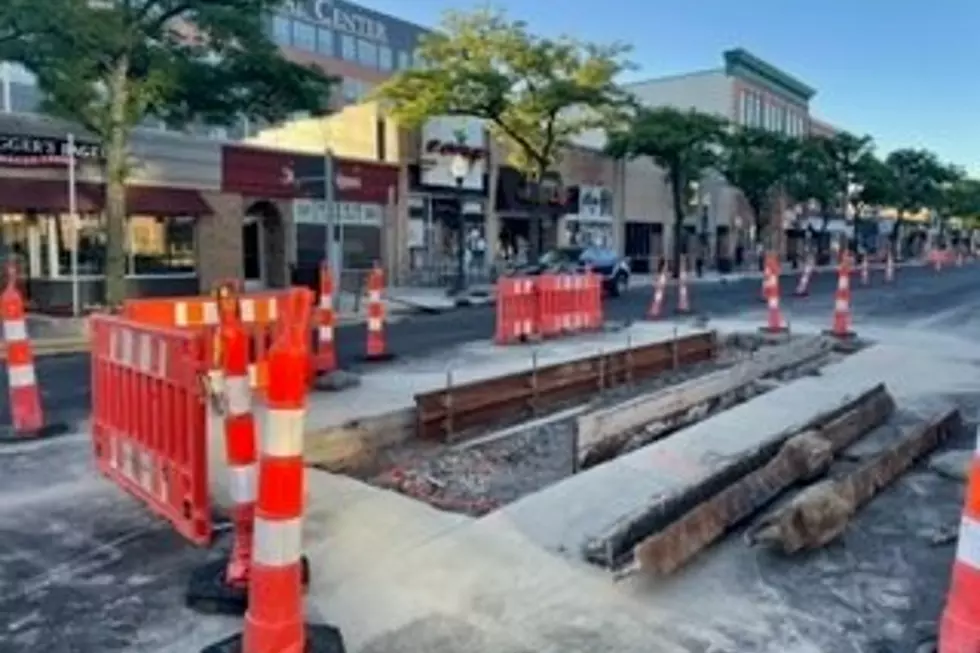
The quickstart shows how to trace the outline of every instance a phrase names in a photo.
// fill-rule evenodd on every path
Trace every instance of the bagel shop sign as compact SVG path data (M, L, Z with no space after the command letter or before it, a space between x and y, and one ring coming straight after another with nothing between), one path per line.
M67 165L70 155L69 146L67 138L44 137L19 135L0 134L0 166L37 167ZM75 159L80 162L97 162L104 158L102 146L96 144L75 141Z

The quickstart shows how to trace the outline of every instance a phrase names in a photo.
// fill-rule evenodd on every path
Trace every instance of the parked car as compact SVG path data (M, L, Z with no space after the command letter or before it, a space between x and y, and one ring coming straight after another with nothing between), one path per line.
M582 272L587 268L602 276L604 291L613 298L623 294L628 288L631 271L629 260L620 256L613 250L606 248L594 247L564 247L551 250L542 255L536 263L525 265L513 271L519 274L537 275L544 273L571 273Z

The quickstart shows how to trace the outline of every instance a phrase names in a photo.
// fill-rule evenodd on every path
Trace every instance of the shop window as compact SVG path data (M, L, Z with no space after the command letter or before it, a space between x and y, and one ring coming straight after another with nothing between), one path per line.
M129 219L128 270L129 274L144 275L188 274L195 272L195 219L191 217L164 217L134 216Z
M378 68L378 45L364 40L357 40L358 56L358 61L361 65L372 68Z
M302 270L316 269L325 258L327 230L326 225L309 224L296 224L296 267Z
M392 70L393 66L393 54L391 48L386 46L379 46L379 66L380 70L387 72Z
M309 52L315 52L317 49L317 39L316 28L311 24L298 20L293 22L293 45L297 48Z

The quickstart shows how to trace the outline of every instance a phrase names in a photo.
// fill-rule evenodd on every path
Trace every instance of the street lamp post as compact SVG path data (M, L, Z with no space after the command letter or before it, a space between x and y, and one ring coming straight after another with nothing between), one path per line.
M455 182L457 205L457 262L457 272L455 284L450 290L451 294L461 296L466 290L465 231L463 185L472 167L472 160L461 154L456 154L452 159L450 165L450 172Z

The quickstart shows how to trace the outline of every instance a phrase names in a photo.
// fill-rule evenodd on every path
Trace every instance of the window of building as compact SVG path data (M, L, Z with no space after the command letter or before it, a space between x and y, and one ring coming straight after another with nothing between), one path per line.
M343 99L345 103L353 103L357 101L359 97L359 92L360 82L357 80L349 78L344 78L342 82L342 89Z
M391 48L387 46L379 46L379 68L383 71L391 71L393 67L393 54Z
M359 39L357 42L358 56L358 62L367 67L374 68L378 68L378 46L371 42Z
M128 273L138 275L151 275L193 273L195 269L195 219L190 217L169 217L133 216L129 218L128 249Z
M310 52L315 52L317 49L317 39L316 28L311 24L301 21L295 20L293 23L293 45L299 49Z
M356 40L351 35L342 35L341 40L341 54L343 59L350 61L357 61L357 55Z
M272 37L274 42L278 44L287 46L292 45L292 22L288 17L277 15L272 16Z
M40 92L36 84L27 84L11 81L9 84L9 111L21 113L31 113L35 112L39 109L41 98Z
M408 70L411 66L411 58L408 52L400 51L398 53L398 70Z
M324 55L334 57L333 32L327 28L319 27L317 30L317 52Z
M739 121L743 126L749 124L750 107L749 106L749 96L748 91L742 90L739 96Z

